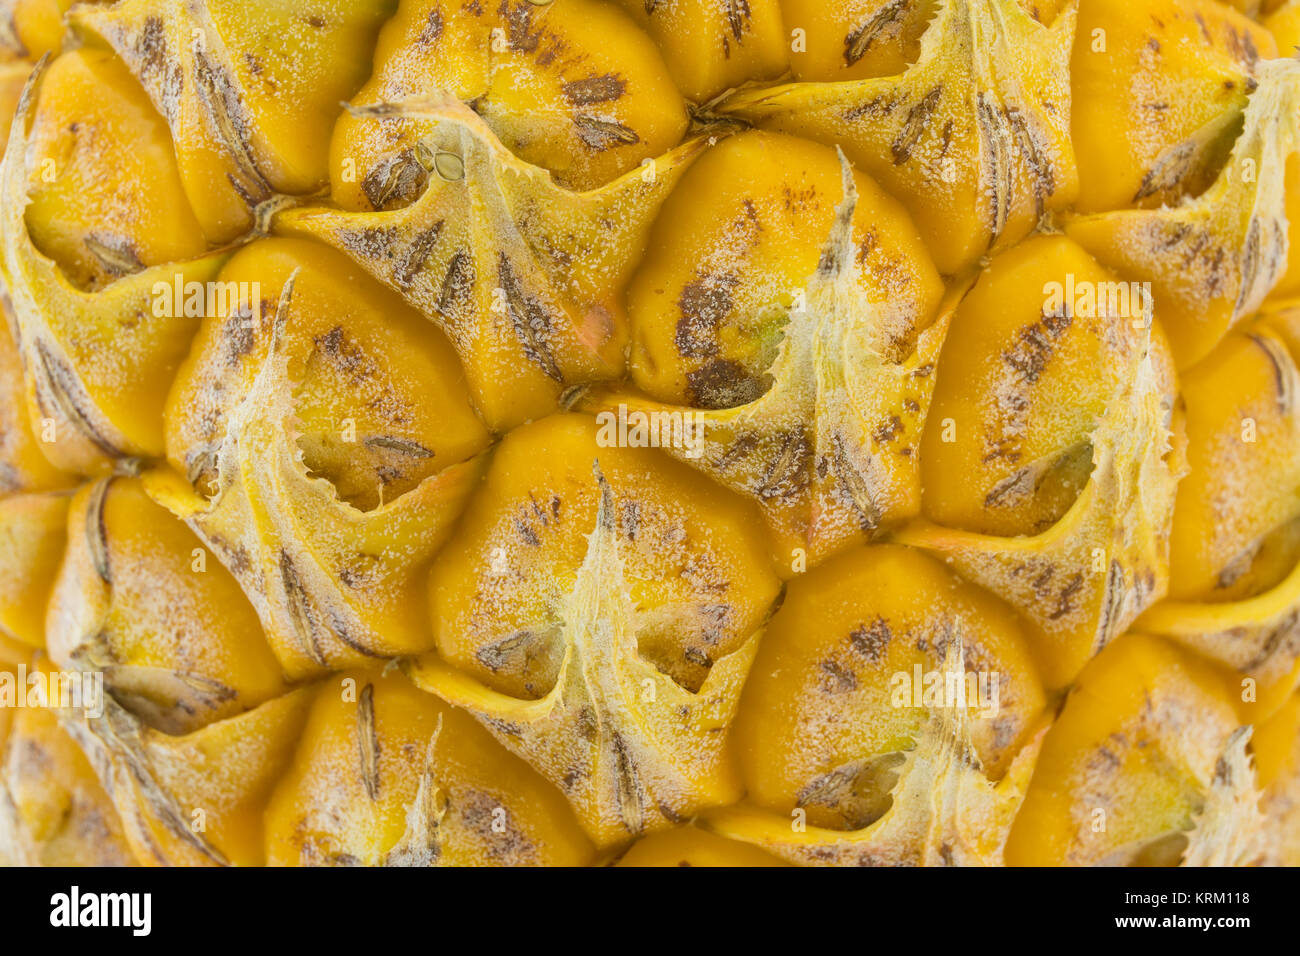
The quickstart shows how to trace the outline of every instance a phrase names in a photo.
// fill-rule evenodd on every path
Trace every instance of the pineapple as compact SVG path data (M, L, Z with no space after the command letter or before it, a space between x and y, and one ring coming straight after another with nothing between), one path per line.
M0 862L11 865L785 866L790 865L1300 865L1300 43L1297 0L734 0L356 0L0 0Z
M118 813L84 752L61 725L55 713L47 709L23 709L5 713L0 720L0 741L4 746L5 760L0 766L0 864L7 866L128 866L136 864Z

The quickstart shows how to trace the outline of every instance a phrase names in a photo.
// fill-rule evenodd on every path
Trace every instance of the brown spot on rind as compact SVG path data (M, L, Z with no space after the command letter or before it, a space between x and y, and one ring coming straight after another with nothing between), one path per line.
M340 229L337 234L339 241L346 250L365 259L380 260L391 257L391 248L398 238L399 232L395 226L369 227L358 229Z
M808 437L802 428L797 428L772 437L779 443L776 447L774 456L765 470L755 491L764 500L794 497L806 491L810 483L809 464L812 457L812 449Z
M605 73L565 83L562 88L563 95L573 106L583 106L612 101L620 98L625 94L627 86L626 81L616 73Z
M389 211L407 207L422 195L427 186L429 171L419 160L413 147L381 160L362 180L362 189L373 209L380 211Z
M434 43L442 36L445 26L441 10L438 6L430 11L425 24L418 37L417 42L423 45L430 45Z
M721 409L732 408L752 403L762 396L767 389L769 379L753 375L739 362L726 359L713 359L700 368L687 372L687 384L695 406L707 409Z
M427 459L434 457L434 452L419 443L398 437L381 435L368 437L364 440L364 444L371 447L394 451L414 458Z
M1195 139L1190 139L1165 150L1157 158L1153 165L1144 176L1137 191L1131 200L1135 203L1150 196L1175 190L1194 171L1198 168L1198 159L1203 158L1204 151Z
M727 21L733 38L738 41L742 40L752 16L752 12L748 0L725 0Z
M1269 629L1262 642L1258 652L1254 657L1239 668L1239 672L1246 673L1262 668L1271 659L1280 654L1285 655L1287 660L1294 660L1295 655L1300 651L1300 627L1296 627L1300 619L1300 609L1293 609Z
M711 667L713 663L712 659L703 651L697 648L686 648L683 654L684 659L693 664L703 667Z
M442 284L437 309L444 317L453 315L470 302L474 283L475 273L473 261L469 253L462 249L457 251L451 258Z
M535 865L540 862L536 847L519 828L512 824L509 812L499 804L498 798L486 792L470 789L460 794L451 809L460 815L467 829L475 834L477 840L496 864L511 866Z
M1014 503L1033 490L1032 471L1028 468L1023 468L999 482L987 493L984 502L984 508L992 508Z
M886 93L872 98L864 103L860 103L846 109L843 114L843 118L848 122L853 123L868 117L876 119L880 119L889 115L902 104L903 99L896 94Z
M222 353L224 357L224 364L229 368L237 368L243 358L252 352L255 344L256 332L252 323L253 316L251 307L243 305L226 319L222 326Z
M640 142L640 138L636 131L617 121L606 120L585 114L580 114L573 118L578 137L585 145L594 150L604 150L615 146L634 145Z
M1069 315L1044 313L1038 321L1021 329L1014 347L1001 353L1004 362L1018 373L1028 383L1036 383L1054 354L1056 341L1071 325L1074 319Z
M318 643L314 610L310 605L296 568L289 554L282 550L280 554L279 567L282 583L286 596L291 618L301 647L312 661L324 667L326 661Z
M502 288L506 296L511 320L526 357L537 366L550 378L557 382L562 382L563 378L548 340L552 332L551 318L545 306L529 297L518 280L508 256L503 251L498 258L498 273Z
M646 823L645 816L647 796L629 746L621 735L613 733L610 745L614 763L615 791L620 819L628 832L637 835L644 831Z
M737 437L718 459L715 466L720 472L724 472L734 464L747 458L760 446L757 433L746 433Z
M857 688L857 678L855 674L836 662L828 659L821 662L818 666L822 672L821 687L824 693L834 695L850 692Z
M230 77L202 51L196 51L194 59L194 77L199 99L208 115L210 126L235 164L235 170L227 172L228 179L248 205L253 206L269 198L273 192L270 184L258 167L251 148L240 94Z
M367 683L359 697L357 711L357 729L361 778L368 797L372 802L379 800L380 786L379 764L380 746L376 725L373 699L374 689L372 684Z
M533 55L538 65L544 68L548 66L564 53L565 45L559 37L545 30L544 22L534 28L533 15L538 4L528 0L521 2L502 1L497 11L505 20L509 48L514 51Z
M1251 218L1241 256L1240 273L1240 286L1234 308L1234 313L1239 314L1245 309L1247 301L1254 291L1260 272L1267 272L1269 285L1279 279L1286 266L1285 257L1287 228L1283 220L1276 218L1264 218L1257 214ZM1220 247L1220 262L1224 252Z
M1274 375L1274 382L1279 412L1284 416L1290 415L1294 405L1294 383L1295 379L1294 368L1289 356L1282 345L1272 338L1251 334L1250 339L1268 356Z
M1200 12L1196 11L1194 14L1194 18L1198 25L1204 39L1207 44L1213 44L1213 38L1206 22Z
M882 509L877 503L869 482L861 472L854 458L849 452L843 436L837 433L833 438L831 454L823 462L829 466L837 481L837 492L856 512L861 530L868 535L878 527L882 514ZM824 464L819 463L819 470L825 470Z
M495 674L504 671L515 673L522 673L535 653L539 635L527 630L520 630L506 637L479 648L475 654L476 659Z
M1033 119L1013 105L1006 110L1006 117L1022 157L1030 172L1035 203L1035 214L1039 219L1043 215L1047 201L1055 190L1055 174L1050 161L1041 145L1031 124Z
M894 165L900 165L907 161L927 128L931 117L940 103L943 87L937 86L931 90L917 103L911 108L902 127L891 145L891 152Z
M875 442L882 444L891 443L905 430L902 420L896 415L891 415L888 421L880 424L873 430L872 437Z
M1099 623L1094 653L1099 652L1118 632L1120 621L1127 595L1125 575L1123 567L1117 559L1112 559L1108 569L1102 604L1102 615Z
M717 329L734 308L733 291L739 282L739 277L733 274L714 275L707 274L698 276L683 288L677 303L680 316L676 326L674 344L680 354L688 358L711 358L717 353Z
M630 541L635 542L641 523L641 506L639 502L629 500L623 502L621 510L620 532Z
M86 248L109 274L116 277L132 274L142 270L144 265L130 240L123 236L100 233L90 233L82 240Z
M141 81L148 85L155 85L160 92L159 102L169 123L174 121L183 82L182 67L178 59L169 55L163 19L156 15L145 16L142 29L135 39L134 44Z
M1001 235L1009 219L1013 194L1013 165L1011 143L1013 138L1004 112L991 95L981 92L977 100L976 117L980 132L982 161L989 174L983 185L987 195L991 247Z
M1061 619L1071 613L1074 609L1074 596L1083 588L1084 582L1083 573L1076 573L1059 593L1056 607L1048 617L1053 621Z
M880 616L869 624L860 625L850 635L850 644L854 651L872 663L880 663L892 639L892 632L887 622Z
M845 40L845 62L847 66L853 66L862 59L876 38L889 28L895 26L902 20L910 5L910 0L891 0L860 27L848 34Z
M407 288L411 285L424 266L439 241L445 222L441 220L428 229L417 235L394 271L394 278L401 288Z
M42 339L36 338L35 346L39 377L54 402L58 411L76 430L102 453L111 458L124 458L124 453L103 437L91 423L91 414L81 404L76 396L82 393L80 383L74 371L59 359ZM45 408L39 388L38 396L43 412Z
M104 515L104 509L107 495L113 479L109 478L101 481L93 489L87 502L85 520L85 538L96 573L105 584L111 584L112 580Z

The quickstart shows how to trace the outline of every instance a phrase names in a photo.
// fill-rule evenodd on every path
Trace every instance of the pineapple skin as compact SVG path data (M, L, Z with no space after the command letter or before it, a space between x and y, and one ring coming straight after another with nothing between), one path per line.
M1300 866L1300 0L727 0L284 0L0 0L0 866L934 866Z

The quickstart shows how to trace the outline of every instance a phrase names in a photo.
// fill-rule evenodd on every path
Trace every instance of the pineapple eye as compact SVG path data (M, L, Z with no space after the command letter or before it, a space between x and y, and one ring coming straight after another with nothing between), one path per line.
M1218 601L1233 601L1251 598L1266 592L1281 583L1300 561L1300 516L1275 528L1264 536L1248 544L1223 566L1215 580L1213 598Z
M150 498L140 478L113 478L85 486L72 500L67 522L69 531L66 557L53 584L50 605L58 610L57 624L45 635L51 659L63 668L102 672L104 688L115 701L146 725L169 734L186 734L261 704L287 689L280 667L265 640L256 612L218 557L180 519Z
M203 254L208 244L187 195L166 123L126 65L109 51L81 49L56 58L40 82L29 135L26 225L36 249L58 262L69 279L82 288L96 290L149 267L193 258Z
M1086 212L1176 204L1183 195L1196 195L1212 182L1240 128L1240 113L1255 82L1259 56L1268 56L1273 40L1259 24L1220 3L1197 0L1188 4L1160 3L1158 14L1115 0L1082 3L1071 62L1073 131L1080 183L1077 211ZM1117 130L1123 130L1128 149L1111 149ZM1132 82L1140 70L1143 82Z
M379 121L354 115L343 115L335 129L331 153L333 196L345 209L405 209L422 194L427 184L414 175L419 165L454 183L465 177L452 158L430 165L427 141L440 135L436 121L393 110L431 96L452 95L482 117L502 144L521 159L550 172L561 186L578 191L595 190L673 148L687 131L690 118L654 43L615 5L591 0L567 0L563 5L524 0L478 5L448 5L430 0L404 0L386 30L372 78L353 99L354 111L388 111Z
M1266 321L1230 334L1208 358L1184 376L1189 473L1180 484L1171 531L1170 595L1177 599L1224 601L1255 561L1266 540L1299 516L1293 489L1300 480L1300 470L1294 462L1300 450L1300 411L1293 398L1300 376L1286 344ZM1228 507L1228 502L1254 501L1251 509ZM1283 545L1283 538L1274 538L1273 546Z
M1087 484L1093 470L1092 433L1124 380L1126 362L1143 347L1141 295L1101 267L1074 244L1060 237L1040 237L994 259L957 310L938 365L936 391L921 452L924 510L938 524L1002 536L1041 534L1062 519ZM1160 331L1154 330L1150 347L1172 402L1173 380Z
M485 449L488 437L463 390L453 351L439 331L331 250L302 241L272 239L251 245L231 260L216 281L224 288L257 291L262 303L254 310L245 302L230 315L211 315L204 320L193 350L173 388L168 419L172 459L210 499L216 495L218 480L216 451L268 356L271 328L283 322L282 345L290 364L298 446L309 474L331 481L340 499L365 512L399 499L425 480ZM292 270L299 269L289 299L276 304Z
M1181 11L1170 29L1198 36L1161 54L1175 60L1217 38L1226 49L1196 65L1188 85L1222 82L1219 113L1202 128L1177 131L1192 138L1170 145L1154 159L1133 199L1113 198L1107 210L1066 216L1065 232L1105 265L1146 284L1159 306L1177 368L1187 370L1206 357L1231 329L1260 309L1271 292L1290 295L1296 283L1289 244L1288 204L1295 204L1287 185L1295 183L1298 163L1294 130L1277 125L1276 116L1294 115L1300 104L1291 61L1273 58L1271 34L1235 13L1210 3L1217 11ZM1151 36L1145 50L1163 50L1160 40ZM1195 107L1202 109L1216 101L1208 93ZM1160 193L1167 186L1181 202ZM1109 109L1114 97L1100 97ZM1179 122L1186 111L1177 111L1173 122Z
M32 837L26 841L8 841L0 849L0 859L8 866L95 866L112 867L136 865L137 861L127 842L122 823L112 801L76 739L62 727L56 714L49 708L0 709L0 756L0 786L6 794L10 825ZM11 666L0 662L0 680L18 680L17 662ZM54 668L47 662L33 662L29 672L53 676Z
M948 799L992 809L1025 773L1014 757L1044 726L1046 699L1032 660L1032 633L1007 606L965 583L939 562L899 545L878 545L852 551L824 563L789 583L784 601L767 628L742 699L735 732L737 752L748 793L748 806L710 814L708 826L721 835L767 846L789 860L900 865L976 858L985 851L960 836L960 813L935 809ZM923 839L915 838L920 818L927 815Z
M1087 665L1045 738L1033 779L1007 843L1007 861L1013 865L1228 865L1238 851L1249 858L1253 849L1253 777L1246 748L1251 729L1239 726L1230 684L1200 656L1185 653L1163 639L1132 633L1113 641Z
M316 193L328 180L328 146L339 103L352 97L370 73L376 36L393 9L390 0L357 0L340 6L299 3L264 5L234 3L176 4L156 11L151 4L81 3L66 18L79 34L112 49L143 86L149 101L167 116L179 179L201 229L193 231L218 245L234 241L256 226L256 207L279 194L298 196ZM166 180L153 173L140 176L154 202L164 200ZM177 224L175 215L154 219L158 226Z
M1279 636L1289 631L1294 590L1300 586L1300 516L1294 492L1297 447L1296 369L1291 350L1295 341L1293 310L1284 306L1270 309L1225 337L1208 357L1183 375L1183 418L1188 472L1180 483L1170 529L1169 598L1148 610L1136 625L1145 631L1161 634L1232 669L1249 688L1253 711L1266 714L1281 706L1292 688L1296 664L1294 647Z
M653 452L602 438L591 418L565 413L516 429L502 441L453 542L441 553L430 574L427 594L438 654L421 657L412 672L417 683L467 709L568 794L587 831L602 845L610 845L726 800L736 784L720 729L730 725L740 685L780 582L771 574L750 506L721 488L704 486L689 469Z
M659 401L715 409L750 404L766 392L791 312L807 313L805 285L815 273L843 193L841 163L834 151L789 137L750 132L723 141L688 171L666 205L651 236L648 254L629 286L629 313L633 336L631 371L634 384ZM889 357L896 360L912 353L918 334L933 322L943 286L908 216L868 179L857 177L859 199L851 237L862 267L857 280L863 296L872 302L889 303Z
M609 505L622 574L601 585L624 602L619 623L640 655L687 690L699 691L715 659L732 654L762 620L761 596L775 593L774 578L755 567L752 536L743 532L734 547L718 548L714 524L704 512L681 509L676 503L694 483L684 468L634 451L601 444L595 429L576 416L559 416L511 434L497 450L484 490L473 502L457 542L433 570L430 585L432 620L441 655L499 691L534 700L551 693L575 628L583 627L572 599L592 550L588 543L602 498L600 482L592 477L593 460L615 488ZM717 523L733 530L744 508L724 495L717 495ZM652 469L634 486L624 486L625 476L637 469ZM742 582L745 569L757 575L751 584Z
M898 74L847 79L834 83L810 82L751 86L726 99L717 110L767 129L842 148L852 162L906 206L941 274L959 275L987 254L1005 250L1034 231L1045 213L1065 208L1073 201L1078 185L1067 112L1058 107L1069 86L1069 49L1074 21L1069 15L1041 23L1016 0L995 0L985 3L943 3L923 36L916 61Z
M429 647L428 627L408 610L416 584L455 520L491 439L470 400L453 350L440 331L337 252L306 240L265 238L243 248L229 260L217 280L227 303L260 302L256 309L207 315L171 390L165 416L168 457L175 476L157 479L159 496L186 517L248 587L270 588L275 600L263 624L285 671L301 677L399 648L417 653ZM305 546L286 548L277 531L244 519L252 502L276 523L312 519L293 537Z
M415 688L404 676L371 670L347 672L322 682L314 693L294 762L268 799L266 815L266 854L269 865L451 865L573 866L588 863L594 851L562 797L540 775L506 751L468 715Z

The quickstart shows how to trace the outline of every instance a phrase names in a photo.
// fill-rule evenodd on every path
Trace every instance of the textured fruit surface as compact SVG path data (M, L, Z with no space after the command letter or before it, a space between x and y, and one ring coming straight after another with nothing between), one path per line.
M0 0L0 866L1300 866L1300 0Z
M727 139L693 166L665 206L646 255L628 290L629 318L633 333L630 375L638 387L661 401L707 408L725 408L752 402L767 390L766 376L783 336L786 310L816 268L843 192L840 165L834 151L795 138L754 132ZM867 177L856 176L859 197L852 234L863 264L859 277L863 297L892 303L888 326L896 353L909 354L920 331L930 324L943 293L940 279L906 212Z

